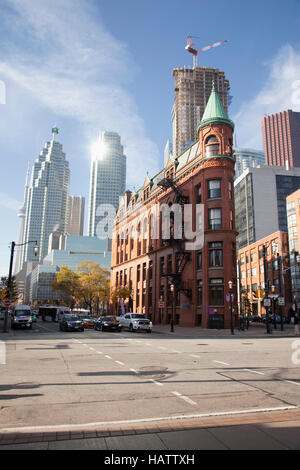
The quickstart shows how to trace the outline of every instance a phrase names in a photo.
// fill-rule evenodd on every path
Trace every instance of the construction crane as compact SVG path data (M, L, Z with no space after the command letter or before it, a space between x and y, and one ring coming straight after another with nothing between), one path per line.
M223 44L224 43L229 42L226 40L224 40L199 49L196 49L195 46L192 41L192 37L195 37L193 36L188 36L187 39L187 44L185 48L187 51L191 53L194 57L194 68L197 67L197 56L199 52L204 52L215 47L217 47Z

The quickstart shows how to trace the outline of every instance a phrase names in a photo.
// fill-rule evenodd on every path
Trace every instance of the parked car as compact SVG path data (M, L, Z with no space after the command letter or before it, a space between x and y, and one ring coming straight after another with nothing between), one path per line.
M151 333L153 327L152 323L144 314L132 313L128 313L123 315L118 318L122 327L127 328L131 331L146 331L147 333Z
M116 331L120 332L122 329L122 327L119 321L113 316L107 316L103 317L99 317L95 323L94 329L100 331L98 330L105 331L105 330L112 331Z
M76 315L69 314L65 314L61 319L59 323L59 327L60 331L84 331L84 327L83 323L80 318Z
M79 317L82 322L84 326L84 328L94 328L95 323L95 319L89 316L83 315L79 315Z
M12 329L21 328L32 329L32 316L30 307L26 305L19 305L14 308L14 311L11 318L11 327Z

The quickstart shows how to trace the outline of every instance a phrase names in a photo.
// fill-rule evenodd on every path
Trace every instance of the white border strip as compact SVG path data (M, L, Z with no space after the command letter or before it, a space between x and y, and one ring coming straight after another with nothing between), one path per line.
M66 424L56 425L34 426L18 427L6 428L0 428L0 432L7 432L34 431L38 432L65 429L71 430L74 429L82 429L91 427L126 424L127 425L132 425L142 423L146 423L164 421L168 421L188 419L193 419L211 417L224 416L237 415L262 412L283 411L295 409L300 409L296 406L290 405L291 406L268 408L254 409L220 412L215 412L200 414L176 415L175 416L137 419L131 420L107 421L77 424Z

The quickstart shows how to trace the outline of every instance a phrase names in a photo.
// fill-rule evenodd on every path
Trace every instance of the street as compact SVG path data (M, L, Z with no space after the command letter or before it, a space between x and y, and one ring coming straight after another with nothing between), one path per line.
M181 337L177 334L168 335L154 329L153 334L122 332L100 332L87 329L83 332L60 332L58 324L38 321L30 331L16 330L10 337L6 337L6 364L1 365L0 384L0 429L6 432L20 430L29 432L68 428L74 430L78 427L120 423L130 426L140 422L149 423L164 419L243 413L264 410L290 410L300 406L300 367L292 361L294 337L250 338L233 337L229 335L216 338L210 337Z

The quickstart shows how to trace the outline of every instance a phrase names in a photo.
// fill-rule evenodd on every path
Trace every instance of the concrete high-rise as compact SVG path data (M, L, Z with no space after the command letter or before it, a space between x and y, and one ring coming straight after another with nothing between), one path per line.
M49 236L53 231L65 233L67 220L67 203L69 194L70 176L70 171L66 156L60 143L56 140L58 132L57 126L52 129L52 137L51 141L47 142L33 166L30 184L28 188L28 193L26 207L26 212L23 237L24 243L31 241L37 241L39 248L39 253L38 260L42 260L47 255ZM24 245L23 262L37 260L33 250L34 244L29 243Z
M85 198L82 196L68 196L67 219L67 223L66 232L70 235L79 236L83 236L84 222L85 202Z
M117 209L119 205L119 198L124 194L126 182L126 157L124 154L120 136L115 132L103 132L95 146L91 161L90 180L89 202L88 215L88 236L97 236L97 223L101 220L101 216L97 215L97 210L101 204L108 204L112 205Z
M262 130L263 144L266 157L266 165L281 166L296 167L300 167L300 112L294 112L290 110L286 110L272 115L265 116L262 120Z
M173 141L173 156L176 158L197 140L197 127L201 120L212 90L212 83L214 82L216 90L227 114L228 111L228 93L230 89L229 81L225 77L225 73L217 68L199 67L193 68L177 68L173 70L173 75L175 79L175 99L172 111Z
M281 167L271 166L261 166L257 168L249 168L236 179L234 184L235 200L235 212L236 228L238 232L237 245L239 250L278 231L288 232L287 219L286 200L287 196L300 188L300 168L295 168L288 170Z

